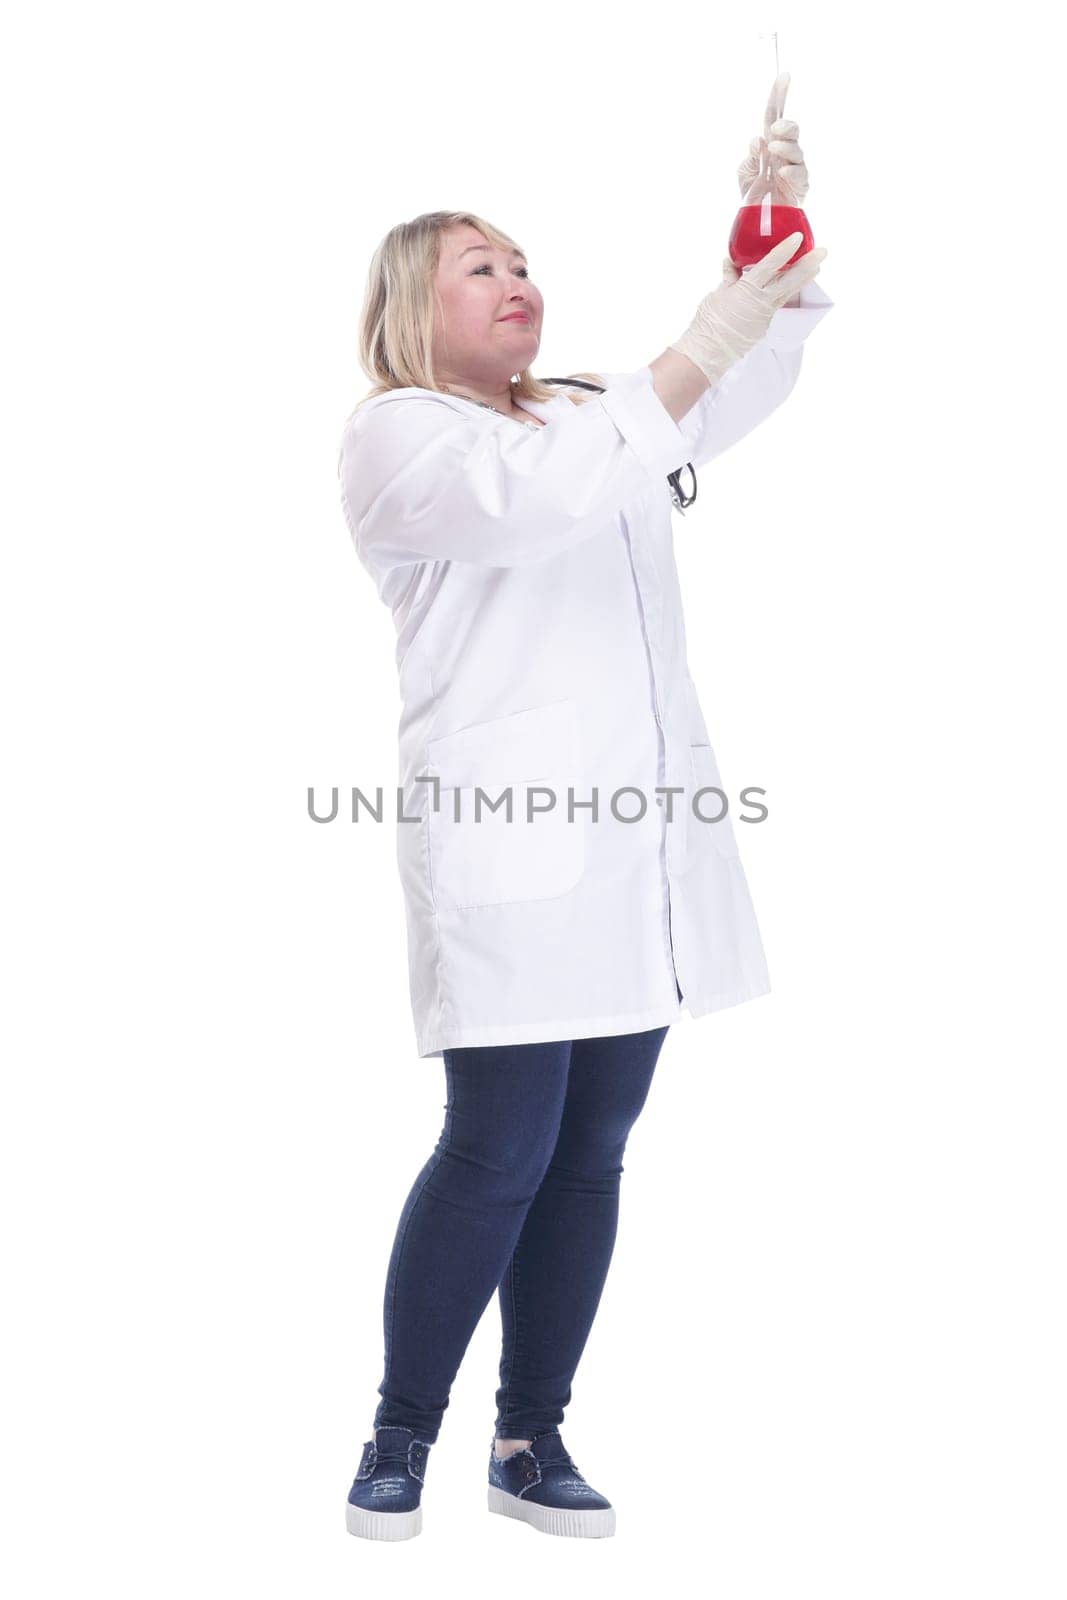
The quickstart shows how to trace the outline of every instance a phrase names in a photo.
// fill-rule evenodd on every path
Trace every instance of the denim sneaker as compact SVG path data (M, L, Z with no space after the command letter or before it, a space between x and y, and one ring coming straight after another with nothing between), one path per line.
M610 1502L585 1481L563 1444L558 1429L552 1428L533 1438L529 1447L515 1450L501 1460L496 1457L494 1436L489 1465L488 1510L522 1520L545 1534L584 1537L606 1537L615 1534L615 1512Z
M412 1429L399 1425L382 1425L376 1430L377 1436L364 1444L362 1458L349 1494L346 1509L347 1532L360 1537L383 1540L407 1539L420 1533L422 1525L421 1495L430 1443L417 1439Z

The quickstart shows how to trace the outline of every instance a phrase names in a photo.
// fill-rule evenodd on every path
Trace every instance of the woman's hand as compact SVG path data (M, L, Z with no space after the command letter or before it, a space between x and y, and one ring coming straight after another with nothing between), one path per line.
M742 275L728 254L723 261L723 284L735 284ZM789 299L783 302L781 306L793 308L800 305L799 291Z
M782 202L800 208L808 191L809 176L797 138L799 130L797 122L782 117L790 79L789 73L783 73L776 79L769 96L764 118L764 133L751 140L748 154L739 167L737 174L741 194L752 204L758 203L773 185Z
M810 249L789 267L785 266L804 238L799 230L787 236L741 274L727 259L722 283L702 299L690 327L668 347L689 359L714 385L729 368L763 338L776 311L788 302L804 284L816 278L827 249Z

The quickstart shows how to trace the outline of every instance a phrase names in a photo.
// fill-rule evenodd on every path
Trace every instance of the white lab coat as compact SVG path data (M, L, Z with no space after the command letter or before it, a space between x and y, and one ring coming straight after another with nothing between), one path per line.
M338 466L345 518L361 561L394 616L401 701L398 780L408 821L396 823L397 858L405 902L411 1004L419 1057L441 1056L443 1049L616 1035L704 1015L769 992L768 969L732 822L699 821L691 808L697 788L723 788L736 814L739 796L723 783L688 665L667 475L690 461L696 470L750 431L786 398L800 373L803 340L833 303L814 282L801 290L801 305L777 311L765 337L675 424L653 390L650 368L602 378L608 389L576 407L563 392L546 402L522 402L548 425L525 424L459 397L411 386L374 397L357 408L344 427ZM513 809L473 811L476 785L494 803L510 788ZM712 819L723 804L714 793L695 802ZM705 473L699 487L705 507L714 495L714 478ZM669 800L656 786L684 789ZM537 814L527 821L527 790ZM597 819L587 806L598 790Z

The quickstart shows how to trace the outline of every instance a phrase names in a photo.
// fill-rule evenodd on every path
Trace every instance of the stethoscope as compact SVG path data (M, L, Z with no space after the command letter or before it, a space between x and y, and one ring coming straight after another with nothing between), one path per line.
M667 475L673 504L681 513L696 500L697 493L697 481L695 471L691 463L687 462L685 466ZM605 392L605 387L578 378L544 378L537 381L553 384L567 384L598 392ZM685 495L679 482L681 473L687 470L691 474L693 487L691 494Z

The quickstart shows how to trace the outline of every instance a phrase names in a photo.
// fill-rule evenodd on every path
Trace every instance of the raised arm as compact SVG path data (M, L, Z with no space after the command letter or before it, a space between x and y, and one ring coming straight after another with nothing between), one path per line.
M764 338L724 374L717 384L705 387L695 405L678 422L687 443L687 460L696 468L722 453L761 423L787 398L799 376L805 340L834 304L818 284L810 282L799 290L799 306L783 306L776 311Z
M513 566L543 560L599 532L618 509L684 464L690 444L655 392L649 367L619 377L611 388L533 432L511 419L464 415L429 391L387 396L350 419L344 430L338 464L343 510L361 559L379 571L426 560L453 560L491 566Z

